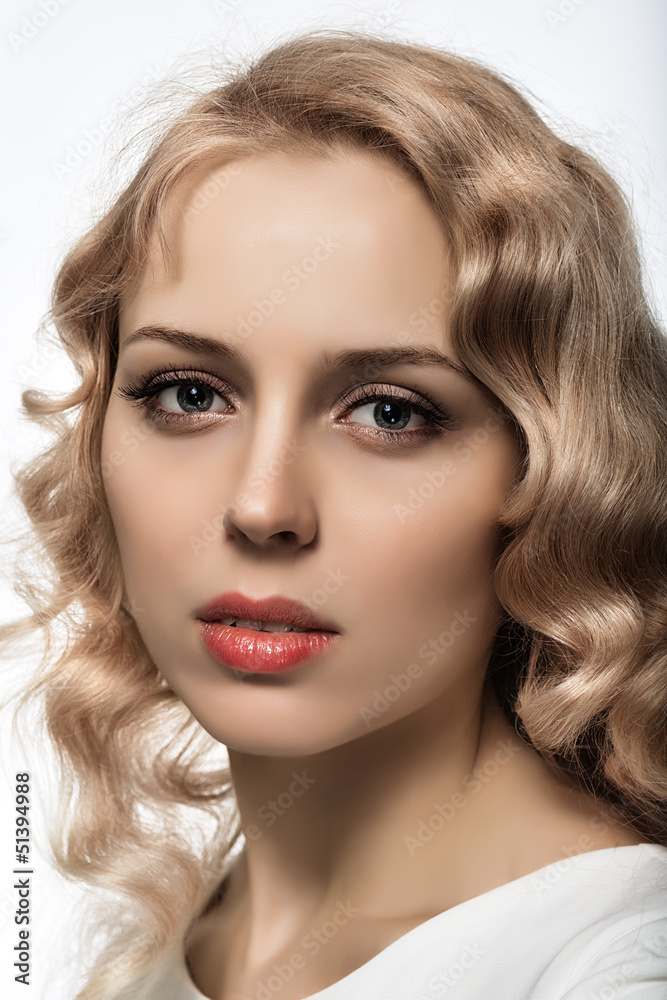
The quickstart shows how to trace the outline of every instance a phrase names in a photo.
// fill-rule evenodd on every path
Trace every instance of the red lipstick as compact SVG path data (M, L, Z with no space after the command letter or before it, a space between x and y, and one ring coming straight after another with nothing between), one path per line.
M196 614L202 641L210 654L223 665L233 669L259 673L275 673L292 669L328 649L340 634L333 623L315 614L303 604L278 595L256 600L235 591L226 593L215 598ZM262 629L282 623L309 631L272 631ZM241 626L226 620L241 619Z

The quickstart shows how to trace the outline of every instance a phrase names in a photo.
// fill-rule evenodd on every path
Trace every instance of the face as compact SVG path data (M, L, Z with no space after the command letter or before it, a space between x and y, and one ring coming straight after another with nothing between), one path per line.
M419 727L436 712L440 725L474 711L480 701L484 673L501 610L491 581L498 540L496 516L515 474L518 452L514 433L485 389L457 369L447 332L449 261L439 223L423 193L390 165L365 153L333 153L325 159L271 154L245 159L191 178L172 197L167 214L177 258L168 269L154 241L142 278L121 308L118 367L104 425L102 457L105 488L119 546L129 607L145 644L161 674L211 736L237 751L281 756L311 754L345 744L393 723ZM304 604L339 633L325 649L288 670L271 674L241 672L215 657L203 642L200 614L212 599L233 590L255 599L279 594ZM397 357L390 363L373 353L390 349L439 352L454 364Z

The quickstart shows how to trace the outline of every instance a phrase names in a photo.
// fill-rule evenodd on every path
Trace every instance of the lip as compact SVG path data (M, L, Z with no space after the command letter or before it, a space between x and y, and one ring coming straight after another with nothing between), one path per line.
M197 613L200 636L204 646L217 661L231 669L256 673L278 673L293 669L322 653L334 643L340 634L331 622L314 613L303 604L279 595L257 600L247 597L236 590L215 598ZM275 633L224 625L219 620L230 616L267 621L291 623L314 631L304 632Z
M340 632L335 624L314 613L302 603L280 595L274 595L260 599L250 598L238 591L224 593L216 597L197 613L196 617L205 622L219 621L224 618L233 616L248 619L289 623L305 628L329 632Z

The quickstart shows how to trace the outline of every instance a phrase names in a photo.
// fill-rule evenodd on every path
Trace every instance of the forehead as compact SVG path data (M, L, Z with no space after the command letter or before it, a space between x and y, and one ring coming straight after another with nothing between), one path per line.
M344 149L320 155L275 152L194 168L169 196L162 217L172 259L164 259L155 231L151 237L145 265L132 293L171 293L188 288L195 295L203 284L234 291L233 299L297 283L300 274L307 273L313 286L335 281L357 292L381 292L388 303L397 295L400 300L408 290L418 297L426 288L431 299L433 284L442 278L446 257L444 238L438 221L422 189L386 158L361 150Z

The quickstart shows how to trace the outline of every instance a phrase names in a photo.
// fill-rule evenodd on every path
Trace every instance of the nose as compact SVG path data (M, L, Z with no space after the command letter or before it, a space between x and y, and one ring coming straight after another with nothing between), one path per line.
M305 479L305 467L310 456L301 436L295 433L286 433L287 428L294 429L295 423L281 418L274 407L255 423L249 448L246 439L240 438L238 446L241 451L247 449L246 458L240 457L240 474L234 483L235 491L223 513L223 529L229 537L245 547L282 551L295 550L312 543L317 531L316 512L309 484Z

